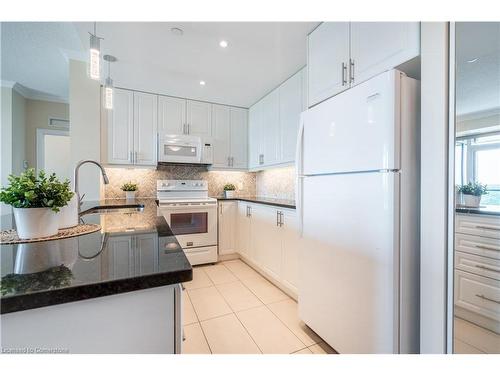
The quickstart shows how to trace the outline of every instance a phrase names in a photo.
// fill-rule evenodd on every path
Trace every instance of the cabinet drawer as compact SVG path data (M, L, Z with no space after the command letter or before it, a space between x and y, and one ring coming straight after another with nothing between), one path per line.
M455 270L455 304L463 308L494 320L500 321L500 285L499 281L465 272L460 270Z
M471 215L456 215L455 227L456 233L468 234L480 236L484 237L495 238L500 239L500 217L493 216Z
M469 235L457 233L455 237L455 250L471 254L492 258L496 259L500 259L500 240L495 239L491 238Z
M477 275L489 277L496 280L500 280L500 260L488 258L470 254L457 251L455 254L455 269L461 270L476 274Z

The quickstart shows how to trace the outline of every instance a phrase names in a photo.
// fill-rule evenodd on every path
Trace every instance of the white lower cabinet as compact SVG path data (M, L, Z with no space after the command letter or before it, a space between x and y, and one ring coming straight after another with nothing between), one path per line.
M238 201L219 201L218 204L219 211L218 218L218 249L219 255L225 255L235 253L235 247L236 221L238 206Z
M254 204L239 200L236 221L237 225L236 232L235 249L237 253L282 289L293 297L297 297L298 259L298 249L300 245L300 239L298 229L298 221L295 210L260 204Z

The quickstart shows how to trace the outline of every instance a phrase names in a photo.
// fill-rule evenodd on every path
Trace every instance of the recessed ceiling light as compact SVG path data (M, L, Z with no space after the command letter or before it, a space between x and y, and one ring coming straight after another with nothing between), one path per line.
M473 63L479 60L477 59L479 58L474 58L466 61L469 63Z
M174 35L178 36L182 36L183 34L183 30L179 28L175 27L171 28L171 33Z
M225 48L228 46L228 42L225 40L221 40L219 43L220 47Z
M202 86L203 86L207 83L206 82L202 80L198 83Z

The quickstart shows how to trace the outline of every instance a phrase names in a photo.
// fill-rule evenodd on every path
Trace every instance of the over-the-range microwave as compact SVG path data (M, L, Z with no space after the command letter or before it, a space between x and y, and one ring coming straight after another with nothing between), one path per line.
M203 164L208 165L213 163L212 147L211 143L202 142L201 137L197 136L165 134L159 133L158 136L159 143L158 152L158 163L165 163L196 164Z

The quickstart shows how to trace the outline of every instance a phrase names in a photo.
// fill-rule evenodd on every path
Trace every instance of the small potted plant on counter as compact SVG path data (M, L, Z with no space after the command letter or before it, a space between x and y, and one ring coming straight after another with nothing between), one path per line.
M20 239L28 239L46 237L54 235L58 233L59 221L57 214L60 208L66 206L74 194L70 188L70 183L67 179L63 182L59 181L54 173L47 177L43 169L36 176L35 170L31 168L22 173L18 176L12 175L8 176L9 186L1 188L0 195L0 201L13 207L14 214L16 225L17 234Z
M226 184L225 183L223 190L224 188L224 197L227 198L232 198L234 197L234 193L236 189L235 185L230 183Z
M469 182L468 184L459 186L458 192L462 194L463 200L463 205L468 207L472 207L476 208L480 206L481 196L487 194L487 186L483 184L476 182Z
M126 183L121 187L121 190L125 192L127 201L128 200L132 200L135 199L135 195L137 190L138 190L138 185L134 183L130 182Z

